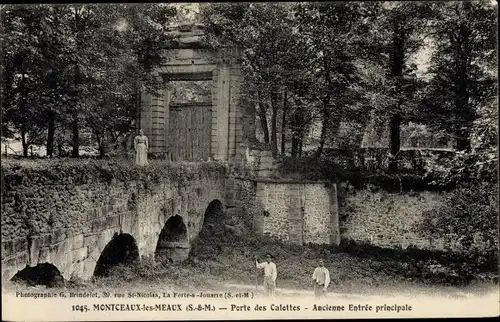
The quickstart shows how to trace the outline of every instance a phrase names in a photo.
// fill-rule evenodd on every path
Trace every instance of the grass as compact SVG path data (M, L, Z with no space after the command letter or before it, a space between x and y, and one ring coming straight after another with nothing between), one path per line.
M66 287L71 290L82 291L136 292L203 291L231 289L228 284L245 284L247 289L252 289L256 282L259 286L259 293L262 289L262 272L255 269L253 259L255 255L262 259L267 252L272 253L278 270L277 289L290 289L298 292L312 289L311 279L312 272L321 257L331 274L331 284L330 291L346 295L355 294L373 295L414 293L453 296L464 291L479 294L485 294L498 285L493 273L493 278L481 280L477 279L466 283L450 283L449 276L432 274L424 269L415 269L415 260L402 258L394 259L383 256L367 256L359 253L350 254L331 247L314 245L306 246L296 246L250 236L243 240L225 235L215 235L199 234L206 239L199 238L194 242L189 260L181 263L162 264L149 257L133 264L116 266L109 277L99 279L89 282L78 280L68 280Z
M386 256L369 256L358 253L350 254L328 246L311 245L307 246L296 246L248 235L244 240L226 235L209 234L205 232L194 242L189 260L181 263L164 264L156 262L151 256L131 265L115 267L110 276L90 283L84 283L80 281L69 281L68 287L80 290L141 291L164 291L175 290L192 291L217 290L228 288L228 284L245 284L248 288L262 284L262 271L257 271L254 266L254 255L262 259L267 252L273 254L278 271L277 287L282 289L303 290L311 290L311 275L320 258L324 260L331 276L331 291L346 294L360 294L371 295L404 293L410 290L430 294L441 294L445 289L451 293L465 290L477 293L485 293L493 287L498 287L496 275L491 273L488 278L472 280L455 279L454 283L447 274L439 273L434 274L424 267L416 267L417 260L400 258L392 259Z

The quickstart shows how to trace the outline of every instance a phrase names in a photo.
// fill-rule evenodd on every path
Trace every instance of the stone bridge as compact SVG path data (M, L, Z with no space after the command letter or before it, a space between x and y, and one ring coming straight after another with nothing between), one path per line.
M225 167L212 161L213 165L202 167L200 163L187 173L181 168L165 170L172 172L167 176L157 177L156 181L149 176L137 178L133 174L108 178L85 167L76 170L67 165L59 169L50 168L42 171L20 171L10 168L4 168L4 189L2 207L2 280L9 279L26 267L35 267L39 264L50 263L67 279L74 277L85 279L106 274L109 266L146 256L154 256L161 259L181 260L187 257L191 241L198 235L207 212L223 213L225 190Z
M231 168L225 163L213 161L174 164L160 160L152 160L150 167L136 167L129 163L101 160L85 164L78 160L70 161L45 160L32 162L36 167L19 166L15 163L2 165L3 180L2 207L2 280L9 280L16 277L32 280L37 284L46 284L43 279L53 280L54 275L61 276L66 280L76 278L87 280L93 277L106 276L112 266L150 256L160 262L181 261L189 257L191 245L203 228L215 222L222 223L228 234L233 233L230 222L236 223L244 233L252 231L297 244L339 244L336 187L324 183L275 179L236 177L229 172Z

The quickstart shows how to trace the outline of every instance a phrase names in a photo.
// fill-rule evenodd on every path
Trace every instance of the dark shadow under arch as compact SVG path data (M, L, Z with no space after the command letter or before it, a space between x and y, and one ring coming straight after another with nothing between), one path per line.
M203 224L200 231L199 235L199 239L204 239L208 238L213 235L224 230L225 210L223 205L221 201L215 199L208 205L206 211L205 209Z
M219 224L221 224L223 219L224 219L224 207L221 201L220 201L216 199L211 202L210 202L205 211L203 224L202 228Z
M113 238L106 246L102 252L96 266L94 273L94 277L104 277L109 276L111 269L115 266L134 262L139 260L139 251L134 237L128 234L116 234Z
M23 269L17 272L14 277L10 280L15 283L23 283L31 286L44 285L48 287L63 287L65 283L64 279L61 273L57 267L50 263L43 263L37 265L33 267L27 266Z
M203 224L197 237L193 241L191 251L189 255L192 258L197 258L202 260L207 259L216 259L221 251L221 246L226 234L225 230L226 212L224 206L220 200L216 199L210 202L205 211L204 215Z
M175 215L168 219L160 233L155 252L155 259L162 262L168 262L181 261L187 258L190 248L189 240L186 226L181 216Z

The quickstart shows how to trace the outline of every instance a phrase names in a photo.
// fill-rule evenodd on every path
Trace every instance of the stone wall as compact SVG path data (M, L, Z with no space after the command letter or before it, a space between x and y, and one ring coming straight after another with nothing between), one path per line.
M257 233L273 237L283 241L301 245L306 243L321 244L339 244L337 203L335 186L327 188L324 183L318 182L273 180L257 179L256 194L256 204L253 210L254 218L254 228Z
M9 279L23 268L47 262L55 265L66 279L77 276L86 280L92 276L97 262L103 250L116 234L126 233L134 237L140 256L153 255L162 229L170 216L177 214L182 217L190 240L197 236L202 224L205 211L210 202L216 199L224 202L225 175L226 167L214 162L206 162L189 168L166 166L140 168L116 165L110 171L110 165L103 161L102 163L80 166L62 163L55 166L40 161L41 167L36 169L2 165L3 182L2 205L2 280Z
M293 206L290 204L292 197L292 191L298 190L298 186L295 184L288 184L266 183L263 188L265 192L265 196L263 202L265 206L265 212L263 215L263 234L272 236L284 241L289 241L290 237L289 234L290 234L289 230L294 228L289 225L289 216L292 217ZM300 211L299 207L296 211Z
M425 211L434 209L439 206L445 197L447 193L428 192L396 194L381 191L375 192L363 190L352 192L345 197L345 201L340 209L340 217L344 218L340 224L342 239L371 244L371 245L388 248L405 248L411 245L423 249L431 249L442 250L446 245L443 240L430 240L423 238L415 231L414 226L423 219L421 214Z
M303 243L328 244L332 242L331 237L336 228L332 221L334 216L331 215L331 201L330 197L331 193L330 189L325 189L324 184L308 184L304 185L305 192L304 207L304 232Z

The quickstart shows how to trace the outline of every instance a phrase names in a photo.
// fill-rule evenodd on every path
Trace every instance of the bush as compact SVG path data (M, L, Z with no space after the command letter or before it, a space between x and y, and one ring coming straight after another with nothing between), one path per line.
M28 183L36 183L39 178L43 178L44 182L50 183L54 182L58 183L69 181L73 184L85 183L90 179L100 179L106 182L114 180L122 181L139 180L147 182L159 183L163 179L171 179L181 183L188 181L196 177L213 176L224 177L227 170L226 164L214 161L198 162L186 162L172 163L162 160L150 160L149 165L144 167L136 166L132 160L118 159L111 159L107 160L62 158L60 159L30 160L26 159L20 160L11 159L7 160L2 160L1 169L6 191L9 187L18 185L17 178L21 177Z
M279 165L279 169L283 176L295 175L300 174L301 178L309 180L325 180L337 183L348 182L357 189L363 189L370 185L379 187L389 192L414 191L446 191L454 188L454 182L448 182L444 184L436 185L435 182L440 180L440 172L427 173L422 170L411 168L402 168L396 173L390 173L385 165L370 167L362 166L358 165L361 151L354 151L354 152L334 150L327 153L319 159L312 156L297 159L289 157L283 157ZM415 151L404 151L409 153L403 154L405 163L409 163L420 158L413 159L412 154ZM373 158L379 158L381 153L385 153L385 150L379 149ZM342 152L342 154L335 154L338 152ZM370 153L375 154L371 150Z
M452 192L445 202L437 209L423 213L424 219L416 228L424 237L435 239L443 239L449 241L451 249L464 255L465 264L461 269L463 274L476 274L480 272L497 270L498 250L498 198L496 185L485 183L480 183L466 187L462 186Z

